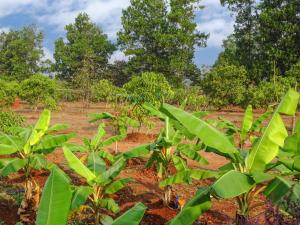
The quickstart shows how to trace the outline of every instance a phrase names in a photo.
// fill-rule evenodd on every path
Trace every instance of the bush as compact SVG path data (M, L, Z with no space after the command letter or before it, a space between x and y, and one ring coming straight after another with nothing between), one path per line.
M10 134L10 128L17 127L19 127L23 125L25 120L23 116L19 115L12 111L6 111L8 112L1 111L0 114L0 132L3 132L7 134Z
M58 94L56 82L47 77L43 75L37 74L38 75L34 75L27 79L21 82L20 91L20 97L24 100L26 101L32 106L38 107L40 105L46 107L50 100L53 107L54 102L57 103L58 98Z
M202 82L203 89L209 98L209 103L217 107L220 107L230 105L239 105L243 104L245 99L246 93L247 73L244 67L240 67L233 65L222 65L215 67L210 71L206 75L206 76Z
M200 110L200 109L208 107L208 100L206 96L203 93L200 87L194 86L186 88L180 88L174 89L174 94L173 98L171 102L174 104L181 105L186 99L186 106L192 110Z
M286 72L286 76L292 78L296 78L296 79L299 84L300 80L300 61L299 59L298 63L294 64L290 70Z
M18 95L19 90L19 86L17 82L11 82L3 80L0 80L0 107L9 106L11 106L13 103L15 99Z
M92 86L92 100L96 102L114 102L120 99L124 99L126 96L126 91L123 89L116 86L112 84L109 80L104 79L102 80L101 80L97 83L93 85Z
M144 73L140 76L136 76L132 77L130 81L124 85L124 87L127 93L130 97L136 101L145 102L147 102L153 105L158 106L163 100L164 99L166 101L171 99L174 94L174 93L171 88L171 87L165 77L161 74L159 74L151 72L147 72L145 73Z
M249 104L250 104L255 108L261 108L266 107L271 104L278 103L280 100L281 96L283 96L289 88L294 87L295 87L296 82L296 78L288 77L277 77L275 82L273 81L263 81L257 86L250 85L249 89L248 90L248 94Z

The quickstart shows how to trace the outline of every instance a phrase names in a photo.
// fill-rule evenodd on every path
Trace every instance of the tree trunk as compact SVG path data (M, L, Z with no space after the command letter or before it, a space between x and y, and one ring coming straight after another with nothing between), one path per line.
M251 223L250 219L248 215L244 215L242 214L236 213L236 225L251 225Z
M164 192L163 201L165 206L169 206L171 201L171 198L172 190L171 186L167 186L164 188Z

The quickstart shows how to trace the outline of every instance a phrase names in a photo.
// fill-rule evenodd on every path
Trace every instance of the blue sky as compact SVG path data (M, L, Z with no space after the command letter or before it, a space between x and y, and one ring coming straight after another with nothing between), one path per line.
M75 17L81 12L87 12L92 20L100 26L112 41L116 41L116 33L121 27L120 19L122 10L129 5L130 0L0 0L0 31L6 31L13 29L19 28L25 25L35 24L43 31L45 36L44 41L44 45L45 57L52 59L54 42L57 38L65 36L64 27L65 25L73 22ZM233 19L227 9L221 6L218 0L201 0L206 9L197 12L196 20L199 30L210 34L207 48L196 49L195 61L199 66L203 64L210 65L215 61L219 52L222 51L222 40L232 33L233 29ZM112 57L111 61L118 59L125 59L122 52L116 51Z

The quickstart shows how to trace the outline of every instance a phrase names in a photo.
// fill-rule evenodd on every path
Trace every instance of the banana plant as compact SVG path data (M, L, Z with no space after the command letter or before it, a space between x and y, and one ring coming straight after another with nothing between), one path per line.
M258 119L254 120L252 107L250 104L246 109L241 123L240 126L236 126L234 123L223 118L219 117L219 120L216 120L208 119L207 122L212 125L218 128L225 130L226 135L231 139L232 143L234 143L236 136L237 138L239 147L241 148L245 148L245 143L248 139L251 143L252 142L257 138L257 136L263 132L263 125L262 127L263 122L267 120L272 113L272 112L271 108L268 108L268 110L257 118Z
M68 223L68 219L71 209L74 205L79 203L78 200L81 196L85 196L85 195L89 188L83 189L85 188L74 189L71 184L70 179L61 170L56 167L53 167L51 173L51 174L47 180L43 190L42 195L41 202L37 214L36 225L65 225ZM102 223L105 225L138 225L140 222L145 212L146 208L142 203L137 203L136 205L127 211L122 215L114 220L110 218L106 218L106 223Z
M123 156L118 158L109 168L99 155L93 155L92 161L86 165L79 159L74 155L66 144L63 148L65 157L67 161L70 168L86 180L87 184L86 186L77 187L72 200L71 206L71 210L77 209L84 204L86 208L90 210L94 216L95 225L99 225L101 223L105 225L107 222L104 221L112 221L112 219L107 215L101 213L103 209L105 209L114 213L119 212L119 207L117 203L111 198L111 195L122 189L127 184L133 180L131 178L127 178L117 179L117 177L124 167L126 161Z
M281 209L288 213L291 213L291 210L285 204L286 197L288 201L298 202L300 198L300 183L295 181L298 180L299 180L300 170L300 118L298 118L297 122L292 134L285 139L284 146L281 148L277 157L277 161L271 165L275 170L280 172L282 176L277 176L268 186L265 191L265 195L271 200L274 205L278 205ZM286 179L285 176L294 176L295 180L293 181Z
M51 116L50 111L46 110L41 113L41 114L37 122L34 127L30 126L26 128L15 128L12 135L0 134L0 155L4 155L7 157L0 160L0 176L8 176L21 170L24 174L24 184L25 196L23 201L19 210L19 214L23 214L28 209L34 208L35 209L39 201L39 186L35 181L32 172L35 168L37 170L44 169L49 170L53 165L46 160L46 155L52 152L73 137L74 133L64 134L53 134L57 131L61 131L69 126L62 124L57 124L51 127L50 126L50 120ZM26 221L26 215L22 218Z
M106 150L107 147L120 140L124 137L121 135L112 136L106 139L104 138L106 134L105 128L105 124L101 123L98 127L96 134L91 138L84 138L83 141L83 145L79 145L69 144L68 145L71 150L75 152L80 152L84 154L81 159L83 161L87 161L88 165L92 165L95 158L96 157L102 159L100 160L105 160L110 163L114 162L116 157Z
M262 133L254 142L251 148L246 152L240 144L236 148L229 137L205 121L196 117L193 115L175 107L165 104L161 107L161 111L165 114L181 123L188 131L196 136L206 147L203 149L227 158L230 162L217 170L222 175L210 186L200 190L194 198L182 209L181 213L169 223L173 225L190 224L200 215L209 208L211 196L222 199L235 198L238 204L239 208L236 214L236 224L244 224L250 219L249 216L250 209L256 208L252 201L263 191L267 185L275 179L275 175L269 172L272 168L270 165L278 154L280 148L284 146L284 142L288 134L281 116L283 114L291 116L295 114L297 107L299 98L299 94L291 89L287 93L273 113L268 125L264 128Z
M203 171L197 170L193 170L188 167L186 162L188 158L203 164L209 163L198 152L199 146L194 146L190 144L186 144L182 143L184 136L184 132L189 138L191 134L182 128L175 120L171 120L168 116L162 113L152 105L145 103L143 106L153 115L154 115L161 119L164 123L164 127L161 131L154 143L150 147L150 156L148 161L146 165L148 168L155 164L158 176L161 180L160 185L164 189L164 193L162 199L165 205L169 206L171 202L172 192L172 185L176 183L191 183L191 176L195 179L203 173ZM178 179L177 177L173 180L173 175L170 171L170 167L174 165L176 171L183 179ZM215 173L210 174L208 170L205 176L215 176ZM171 178L172 182L169 182Z
M139 126L138 121L135 120L129 117L125 111L122 111L119 115L115 116L110 113L107 112L90 114L91 119L90 122L94 122L106 120L109 120L114 129L115 151L115 153L118 153L118 141L122 140L122 139L126 138L129 126L136 128Z

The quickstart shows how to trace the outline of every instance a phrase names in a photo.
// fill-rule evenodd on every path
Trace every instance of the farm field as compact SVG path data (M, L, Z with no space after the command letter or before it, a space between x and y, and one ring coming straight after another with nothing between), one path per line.
M135 181L114 195L115 201L119 204L121 209L120 214L128 209L138 202L144 203L148 208L140 224L149 225L161 225L175 217L179 210L172 209L164 206L160 196L162 195L162 189L158 188L159 179L154 168L146 169L144 165L147 159L144 157L134 159L130 159L127 164L126 168L121 172L121 177L132 177ZM89 123L89 119L88 115L91 113L107 112L116 113L106 104L102 103L94 104L90 104L89 108L84 108L81 102L60 103L60 110L52 113L51 124L66 123L71 126L64 132L76 132L77 136L70 140L71 143L82 144L82 138L87 137L91 137L97 130L98 125ZM237 206L234 200L213 200L213 207L203 214L194 224L205 224L209 225L220 224L232 224L235 218L235 214ZM128 137L118 143L118 151L123 152L143 144L152 143L155 139L159 132L163 127L163 123L156 119L154 129L148 129L144 127L138 130L134 129L128 130ZM197 186L203 186L210 185L213 181L206 180L204 181L193 181L193 185L178 184L173 187L174 191L183 199L187 201L195 194ZM20 220L17 215L17 206L13 206L10 202L0 201L0 219L8 225L13 225ZM209 161L208 165L199 166L199 164L189 160L187 165L192 168L212 169L216 169L228 163L226 159L215 154L205 152L201 154ZM47 159L63 168L72 179L74 183L78 185L85 182L77 176L67 167L67 163L63 155L62 149L59 149L46 157ZM221 117L233 122L237 125L240 124L243 118L243 111L236 108L231 110L213 112L206 118L216 119ZM6 191L13 191L10 185L20 185L23 174L19 173L9 178L1 178L1 187ZM24 115L28 124L34 124L39 117L40 111L33 111L27 107L22 106L16 110L20 114ZM34 173L34 178L42 188L50 172L43 171ZM264 218L265 204L251 213L257 215L257 220L258 224L264 224ZM289 130L293 122L291 118L284 118ZM112 135L112 127L106 127L107 135ZM115 146L111 146L107 149L112 153L115 153ZM254 113L254 118L262 113L262 109ZM267 201L261 196L258 200L264 202ZM33 220L34 222L34 215L32 215Z

